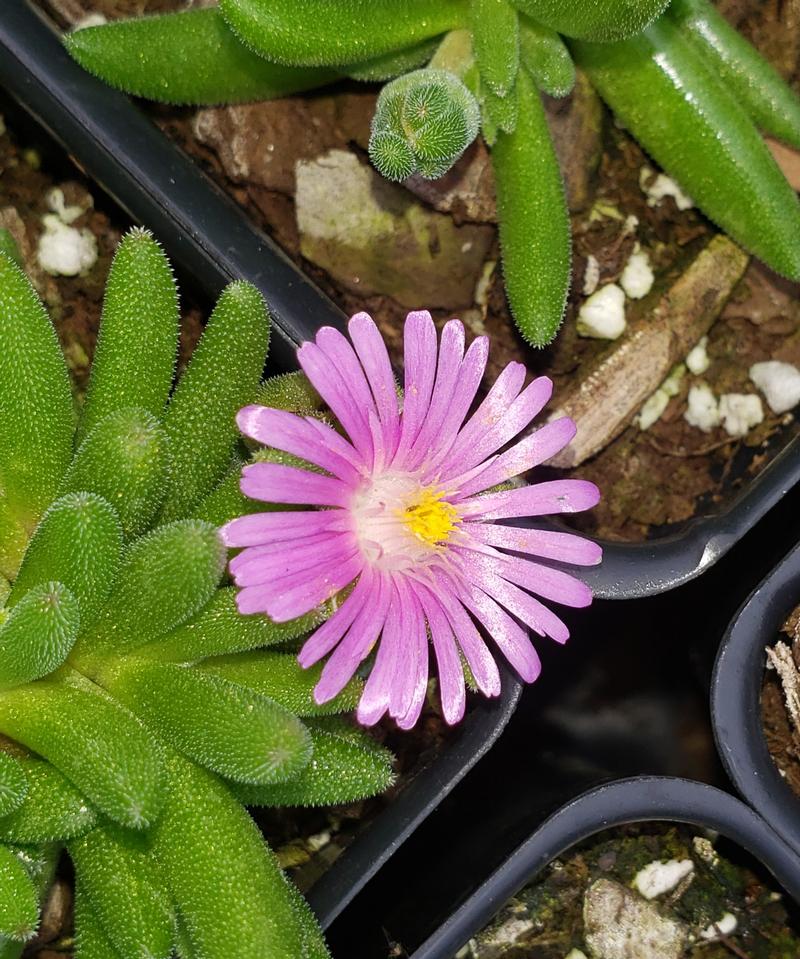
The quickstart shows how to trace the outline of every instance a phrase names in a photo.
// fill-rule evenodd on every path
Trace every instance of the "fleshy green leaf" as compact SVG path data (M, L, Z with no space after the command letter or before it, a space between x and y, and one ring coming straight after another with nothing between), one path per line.
M50 582L33 587L13 609L0 627L0 689L6 689L36 680L53 672L64 663L76 639L80 623L79 605L76 599L62 583Z
M0 839L15 843L42 843L73 838L93 827L97 821L97 815L84 796L50 763L30 755L19 760L28 784L27 796L21 806L12 813L0 819Z
M522 64L528 71L539 89L552 97L564 97L570 93L575 83L575 67L569 52L560 36L554 31L535 22L528 17L520 14L520 56Z
M66 48L83 67L112 85L135 95L163 102L179 104L218 104L272 99L327 84L339 76L333 70L289 67L273 63L255 54L229 30L216 7L120 21L79 30L65 37Z
M8 510L9 518L18 522L30 532L55 495L71 458L74 411L66 367L55 332L41 302L26 276L8 256L0 256L0 438L0 506Z
M270 698L297 716L304 717L322 716L351 711L356 708L364 683L356 676L339 695L319 706L313 698L313 690L320 678L323 663L318 664L307 669L301 669L294 654L260 651L256 652L217 657L205 661L198 667L203 671L255 691Z
M286 879L290 901L299 927L302 939L302 959L332 959L316 917L305 899L291 880Z
M34 587L48 581L62 582L80 603L81 623L84 628L107 599L119 566L121 547L121 535L119 523L113 509L104 499L92 493L79 492L64 495L48 509L36 530L27 550L18 576L9 599L9 605L14 606Z
M92 904L89 899L82 882L76 880L75 889L74 920L76 944L75 959L124 959L108 939Z
M197 520L182 520L158 528L133 542L125 555L111 596L92 631L82 640L81 653L85 650L89 656L110 650L117 652L134 648L166 634L189 619L205 606L214 593L222 573L225 560L225 551L214 527Z
M146 721L164 740L206 768L237 781L256 783L275 783L297 775L310 758L310 740L304 725L287 710L261 695L221 679L181 665L153 663L146 660L131 660L118 670L111 681L112 692Z
M465 24L465 8L462 0L362 0L306 0L300 9L295 0L222 0L219 7L226 21L246 44L269 60L285 64L312 66L345 66L417 45L424 40Z
M495 131L495 141L497 132L513 133L515 129L518 115L518 102L514 91L503 97L498 96L482 83L480 91L480 98L484 127L489 126Z
M87 896L93 913L108 941L127 959L167 959L171 956L174 937L174 925L170 903L163 883L159 881L148 844L141 835L110 825L97 828L68 844L68 850L75 866L77 879L82 895Z
M233 465L217 486L201 500L193 512L192 517L210 523L218 528L236 517L263 510L264 504L244 496L240 488L241 474L243 463L237 458L233 458Z
M322 409L325 404L304 373L300 371L296 371L271 377L263 381L259 388L254 402L260 405L305 414L311 414Z
M178 344L179 318L177 292L171 268L161 248L149 232L137 228L130 231L118 245L108 277L97 344L78 433L80 441L109 414L125 407L140 407L157 417L161 416L172 384Z
M206 657L246 651L290 641L302 636L323 622L331 614L330 606L326 604L296 619L283 623L275 623L265 615L240 615L235 600L236 590L230 586L216 591L212 600L195 619L160 639L147 654L162 660L193 662Z
M474 53L482 80L496 96L503 97L510 93L515 83L519 60L519 29L517 13L507 0L470 0L470 25L472 33Z
M389 751L378 746L366 733L354 729L347 734L341 734L336 727L327 729L312 721L311 733L313 752L311 761L300 774L287 782L264 786L235 784L232 789L243 803L256 806L307 806L330 805L353 802L382 792L390 786L395 778L392 769L393 756Z
M0 751L0 824L2 823L2 819L15 811L24 801L29 790L29 784L23 768L18 760L5 752Z
M436 50L440 38L434 37L412 47L382 55L358 64L345 65L340 70L352 79L364 82L383 82L421 67L427 63ZM285 374L290 376L296 374Z
M5 692L0 699L0 730L48 760L68 778L100 810L119 823L134 828L144 828L154 821L159 811L163 795L161 754L157 744L136 718L94 688L87 680L85 689L59 682L43 680L37 683Z
M523 337L533 346L544 346L553 339L562 321L570 279L570 226L562 178L539 95L526 71L520 71L517 80L518 118L513 134L499 132L491 153L496 182L499 227L506 291L514 320Z
M97 424L82 443L65 477L64 489L68 491L87 490L103 496L115 508L126 539L141 534L149 527L161 504L166 486L167 443L166 434L154 417L143 409L124 408L114 412Z
M302 954L301 937L287 885L275 859L252 820L218 779L175 755L170 762L170 787L163 813L154 831L154 852L162 868L194 955L209 959L230 959L233 944L237 959L298 959Z
M637 34L664 11L671 0L596 0L576 2L565 2L561 0L512 0L515 6L535 20L566 36L602 42L617 40Z
M223 291L188 367L171 398L164 422L169 439L169 475L167 496L162 508L162 522L185 516L217 484L228 468L239 434L235 419L237 411L252 399L262 374L269 341L269 320L264 300L255 287L243 282L235 282Z
M6 846L0 844L0 935L21 942L28 940L34 935L39 921L39 899L37 890L25 867L17 854Z

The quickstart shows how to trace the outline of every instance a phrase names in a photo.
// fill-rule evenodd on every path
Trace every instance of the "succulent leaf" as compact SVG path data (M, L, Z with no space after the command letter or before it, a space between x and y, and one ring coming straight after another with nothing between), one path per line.
M285 878L255 825L226 787L211 775L174 754L169 761L170 787L163 813L154 831L154 852L162 868L193 954L204 959L230 959L231 943L235 943L237 959L295 959L302 954L301 937Z
M476 60L482 80L497 97L503 97L510 93L515 82L519 60L519 33L518 14L508 0L470 0L469 17Z
M31 539L9 599L9 606L15 606L33 588L49 581L63 582L80 604L81 624L84 629L108 597L120 562L121 546L121 531L115 512L106 501L94 493L79 492L68 494L55 501L45 514Z
M72 434L74 427L74 411L66 366L52 325L37 294L21 269L8 256L0 256L0 423L0 504L13 522L20 524L30 532L56 494L72 454Z
M299 68L269 62L238 40L225 23L217 7L120 21L78 30L64 37L67 49L83 67L113 86L135 95L162 102L178 104L212 104L274 99L329 83L339 76L331 69Z
M412 47L388 53L362 62L341 67L342 72L352 79L363 82L384 82L423 66L428 62L433 55L439 42L438 36L425 40Z
M235 417L239 409L252 399L260 380L269 344L269 319L263 297L251 284L236 282L228 286L219 299L197 348L169 403L164 422L169 439L169 474L167 495L162 508L162 522L182 517L214 488L226 471L239 436Z
M0 689L6 689L34 681L55 671L65 662L77 636L80 624L79 606L77 600L63 584L58 582L47 582L32 588L10 612L0 628Z
M287 879L286 883L290 901L299 929L302 940L302 959L332 959L331 955L321 931L317 920L308 903L291 880Z
M136 712L165 741L206 768L237 781L262 784L279 782L296 775L309 761L311 749L308 733L302 723L287 710L260 694L220 678L182 665L154 663L144 660L131 660L118 669L110 684L114 695Z
M38 683L6 691L0 699L0 730L48 760L58 769L100 810L119 823L134 828L143 828L155 821L163 796L161 751L151 736L134 716L98 691L43 679Z
M81 444L64 480L64 489L69 492L83 490L97 493L114 506L126 539L140 534L149 527L163 500L166 484L167 444L166 434L154 417L144 409L124 408L114 412L98 423Z
M18 760L7 753L0 751L0 830L2 823L2 819L15 811L24 801L29 790L29 784L24 769Z
M125 959L114 947L106 935L95 910L81 882L76 880L74 904L74 919L76 944L75 959Z
M503 97L498 96L490 89L481 84L480 95L484 128L489 124L495 132L495 142L497 132L513 133L516 127L518 111L518 101L514 91Z
M565 43L557 33L521 14L519 18L520 30L520 57L522 65L529 73L540 90L553 97L566 97L572 90L575 83L575 67Z
M0 845L0 935L19 942L24 942L34 936L39 920L39 898L37 889L22 861L18 853L4 845Z
M305 375L300 370L271 377L261 383L257 392L254 403L269 407L298 413L309 414L321 410L324 406L324 402Z
M176 287L171 268L160 246L148 231L134 228L120 241L108 276L99 333L86 396L78 429L79 442L109 414L125 407L140 407L157 417L161 417L172 383L177 352L179 317Z
M110 825L96 828L69 843L68 850L75 866L77 879L82 895L88 898L93 913L106 938L121 955L133 959L170 959L174 939L174 922L168 896L163 883L158 880L148 845L140 835Z
M192 518L199 519L216 527L220 527L229 521L240 516L260 511L264 505L244 496L240 489L241 473L244 463L235 457L228 472L212 490L200 501L192 512Z
M29 755L18 760L24 772L28 786L25 801L13 812L0 819L0 839L14 843L43 843L73 838L93 827L97 821L97 815L84 796L49 762Z
M424 40L465 24L465 10L462 0L364 0L306 0L300 10L294 0L222 0L219 7L227 23L242 40L256 52L274 62L302 66L345 66L415 46Z
M517 8L535 20L568 37L604 42L622 39L638 33L664 12L671 0L584 0L578 3L566 3L562 0L511 0Z

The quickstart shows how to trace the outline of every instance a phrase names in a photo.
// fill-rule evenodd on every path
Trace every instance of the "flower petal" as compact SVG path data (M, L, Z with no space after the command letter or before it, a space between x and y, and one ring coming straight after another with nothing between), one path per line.
M405 729L411 728L417 720L424 702L428 675L428 644L424 615L413 589L403 577L398 577L397 583L400 591L404 640L399 648L399 656L391 689L389 713L397 722L399 727Z
M375 661L368 677L357 708L357 718L360 723L370 726L378 722L388 711L400 648L404 640L402 625L399 595L397 588L391 578L391 595L383 629L378 645Z
M332 650L347 631L365 603L370 599L373 576L368 567L365 569L352 591L335 611L305 642L298 655L298 662L304 669L313 665Z
M309 576L292 588L276 590L275 583L243 588L237 596L238 607L241 613L266 612L275 622L284 622L295 618L315 608L352 582L363 569L363 557L358 553L347 562L333 568L325 565L314 577Z
M384 430L384 443L390 455L394 453L399 437L399 406L395 380L386 346L377 326L369 315L362 312L353 316L349 323L349 332L356 352L364 371L375 401L379 418Z
M541 662L526 631L505 612L491 597L474 585L462 593L462 600L470 611L483 626L524 682L534 682L541 672Z
M436 658L443 717L449 725L453 725L463 718L465 710L465 685L463 667L452 628L437 599L427 588L419 586L416 590L426 617Z
M220 529L220 536L226 546L234 548L259 545L277 541L289 540L296 536L306 536L325 531L338 531L350 528L352 524L350 513L342 509L335 510L281 511L256 513L243 516L230 521Z
M340 480L333 477L322 476L296 467L269 463L254 463L244 467L240 487L243 494L251 498L267 502L278 503L346 507L350 505L353 494L352 489Z
M485 544L560 562L581 566L593 566L602 562L602 550L599 545L588 539L571 533L514 526L501 525L493 522L468 522L462 527L468 537Z
M565 643L569 637L569 630L560 618L539 601L523 590L494 574L481 570L476 570L473 582L495 599L513 615L541 635L549 636L561 644Z
M252 586L270 582L276 590L289 581L287 588L298 583L304 578L310 578L322 565L334 566L346 562L357 552L358 546L352 535L338 535L300 545L284 543L280 550L265 554L251 555L235 568L231 563L230 569L237 586ZM254 547L257 552L271 547Z
M539 483L512 490L474 497L459 503L459 508L464 519L477 518L488 520L578 512L595 506L599 500L600 494L596 485L588 481L567 479Z
M426 311L408 313L404 328L404 393L400 443L395 456L396 460L410 448L426 417L436 372L437 352L436 330L430 314Z

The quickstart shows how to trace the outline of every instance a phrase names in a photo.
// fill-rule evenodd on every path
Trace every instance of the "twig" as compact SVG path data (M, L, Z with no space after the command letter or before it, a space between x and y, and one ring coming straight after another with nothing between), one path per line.
M663 446L653 437L646 437L648 444L654 449L661 454L680 458L689 458L706 455L716 450L737 442L736 437L731 437L700 448L695 450L687 450L682 448L674 449L670 449Z
M796 746L800 749L800 676L796 667L791 649L785 642L780 641L773 647L767 647L767 655L769 664L778 674L782 686L788 714L791 720L793 737Z
M750 955L742 949L731 939L721 931L717 923L712 923L713 927L720 943L721 943L735 955L741 959L753 959Z

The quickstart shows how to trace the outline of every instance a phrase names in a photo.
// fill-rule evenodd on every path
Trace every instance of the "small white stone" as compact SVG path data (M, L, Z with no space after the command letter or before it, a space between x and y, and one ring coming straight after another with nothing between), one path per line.
M494 933L492 937L492 945L513 945L527 932L534 928L534 923L529 919L524 919L512 918L503 923Z
M715 924L711 924L705 929L700 932L700 938L707 940L713 940L718 938L720 933L727 936L734 932L738 925L738 921L735 915L727 911Z
M107 23L107 19L102 13L96 12L92 12L85 15L85 16L75 23L73 29L81 29L103 25Z
M700 382L690 388L687 400L688 404L684 416L687 423L707 433L719 426L720 418L719 404L708 384Z
M640 245L637 243L623 270L620 279L620 284L627 296L633 299L640 299L647 295L652 288L655 279L647 252L641 249Z
M600 269L599 262L593 254L588 254L584 276L583 291L584 296L589 296L594 293L598 286L600 277Z
M670 891L674 888L694 870L694 863L691 859L679 860L672 860L665 861L655 860L644 867L634 876L633 885L644 898L650 900Z
M581 950L577 948L573 948L567 955L564 959L588 959L585 953Z
M684 364L677 364L667 378L661 385L648 399L642 407L636 421L640 429L644 431L650 428L662 416L668 405L671 398L679 394L681 381L686 372Z
M710 365L710 359L707 352L708 336L703 336L701 339L689 353L686 359L686 365L690 372L696 375L701 375L707 371Z
M309 836L307 840L307 845L313 852L317 852L329 844L331 840L331 836L330 831L324 830L322 832Z
M779 361L767 361L754 364L750 369L749 374L751 380L764 395L771 410L778 415L790 411L800 403L800 370L792 364Z
M65 200L63 191L57 187L53 187L45 196L45 201L48 207L64 224L69 225L82 215L85 211L83 207L76 205L67 206Z
M664 199L669 196L674 198L677 208L682 211L690 209L694 206L694 202L687 194L683 192L678 184L664 173L659 173L648 186L648 181L654 173L651 167L644 165L640 171L640 187L647 196L648 205L652 207L658 207Z
M763 406L760 397L754 394L726 394L720 397L719 411L723 427L730 436L737 437L743 437L754 427L761 423L764 418Z
M583 303L578 313L577 330L580 336L613 340L619 337L624 331L626 326L625 313L625 295L622 289L612 282L600 288Z
M43 270L52 275L75 276L86 272L94 265L98 258L97 241L93 234L88 229L78 230L64 224L56 214L50 214L43 217L44 231L39 240L37 251L37 259Z
M711 841L705 837L695 836L693 839L693 847L696 854L707 863L712 866L716 866L719 860L719 857L715 850Z

